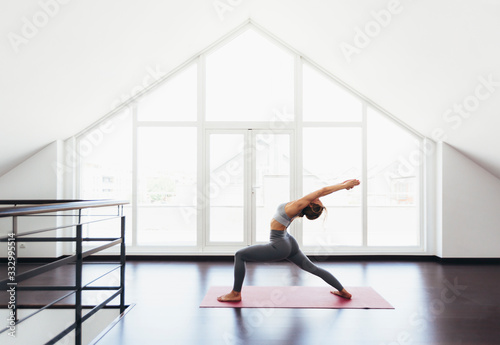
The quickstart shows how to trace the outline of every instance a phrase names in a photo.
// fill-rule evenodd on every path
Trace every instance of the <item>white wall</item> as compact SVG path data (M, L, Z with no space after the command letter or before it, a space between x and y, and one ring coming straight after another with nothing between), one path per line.
M61 153L63 143L60 141L54 141L7 173L0 177L0 199L57 199L61 194L60 187L55 168L57 165L58 157Z
M54 141L7 173L0 177L0 199L59 199L63 197L62 182L61 172L56 169L58 162L61 162L64 148L62 141ZM62 254L62 244L49 242L47 243L23 243L19 241L19 245L23 244L25 248L19 248L19 253L20 257L56 257ZM35 217L31 218L19 217L18 224L18 232L53 227L59 224L55 217ZM11 232L11 219L3 219L0 224L1 228L0 233L4 235ZM54 236L56 232L48 232L44 236Z
M462 154L451 146L445 143L438 143L438 177L437 200L441 213L438 217L437 238L438 247L436 251L438 256L445 258L462 257L500 257L500 209L500 180Z
M210 0L164 1L114 0L102 1L24 0L20 1L0 1L0 30L3 38L0 42L0 95L9 95L1 98L0 157L0 174L45 145L59 138L68 138L95 122L123 101L170 71L250 18L348 84L380 105L419 132L433 139L450 142L500 178L500 157L487 148L500 146L499 125L500 91L498 85L500 74L500 45L496 44L500 30L500 2L488 0L421 0L417 1L367 0L356 1L336 0ZM448 140L432 137L436 128L447 134ZM492 81L487 90L479 80L492 77ZM482 133L470 141L470 133ZM457 106L465 108L466 112L457 113Z

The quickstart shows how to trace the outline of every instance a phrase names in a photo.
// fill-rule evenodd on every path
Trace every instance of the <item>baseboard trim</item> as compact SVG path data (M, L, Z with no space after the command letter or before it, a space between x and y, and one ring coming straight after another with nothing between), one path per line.
M436 256L436 261L440 263L447 264L500 264L500 258L441 258Z
M500 258L443 258L433 255L332 255L307 255L310 259L315 261L350 262L360 261L365 262L393 262L397 261L402 262L435 262L445 264L500 264ZM126 261L148 261L181 262L233 262L235 255L220 255L216 256L212 255L127 255ZM49 263L63 258L68 256L61 256L57 258L18 258L18 264L39 264ZM113 262L121 260L119 255L94 255L84 259L84 262ZM0 263L4 264L7 263L7 258L1 258Z

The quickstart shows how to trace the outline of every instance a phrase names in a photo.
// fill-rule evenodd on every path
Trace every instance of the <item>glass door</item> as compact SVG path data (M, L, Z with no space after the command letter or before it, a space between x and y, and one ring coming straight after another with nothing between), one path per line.
M206 234L207 244L214 245L247 245L262 242L267 242L269 238L270 221L279 203L290 201L291 172L291 131L248 130L209 130L206 137L207 143L207 186L206 207L207 230Z
M252 202L253 228L251 239L252 243L263 242L268 242L269 238L270 222L279 204L290 201L291 193L291 163L290 132L262 131L252 131L253 154L253 163Z
M246 225L248 218L245 212L245 200L247 196L245 185L247 180L245 171L248 165L245 157L247 132L239 130L229 131L210 131L207 136L208 144L208 153L207 157L208 163L208 179L206 201L209 205L207 217L208 229L207 243L245 243Z

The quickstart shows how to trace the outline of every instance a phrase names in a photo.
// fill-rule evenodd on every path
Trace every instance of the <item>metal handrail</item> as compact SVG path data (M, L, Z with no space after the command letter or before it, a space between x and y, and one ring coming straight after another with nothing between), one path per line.
M45 203L34 205L31 204L25 200L21 201L29 206L0 207L0 217L22 216L36 214L55 212L61 211L78 210L89 208L116 206L121 206L129 203L128 201L120 200L99 200L81 201L59 202ZM16 200L3 200L3 204L16 204Z
M78 199L11 199L9 200L3 199L1 200L0 201L0 205L25 205L46 204L60 203L75 202L80 201L84 201L86 200Z
M0 200L0 205L16 205L8 207L0 207L0 217L12 217L12 233L5 238L0 238L0 242L14 242L15 248L9 252L12 257L8 257L8 263L14 263L14 267L18 266L17 249L18 242L76 242L76 254L62 258L20 274L16 275L13 281L9 273L8 278L0 281L0 288L14 287L14 314L15 326L70 295L75 293L75 322L46 343L52 345L73 330L75 331L75 345L81 345L82 337L82 323L105 306L116 297L120 295L120 311L121 315L125 310L125 217L123 213L123 205L129 204L127 201L111 200ZM19 290L49 290L59 291L64 290L71 292L47 304L40 309L20 320L17 317L17 284L25 280L70 263L74 263L76 267L75 282L74 286L19 286ZM118 212L115 218L120 220L120 237L93 238L89 237L83 237L83 225L96 222L100 222L112 219L108 218L86 222L82 222L82 209L102 207L110 207L118 205ZM82 275L83 259L93 254L119 244L120 244L120 262L119 266L105 273L86 285L82 285ZM57 212L61 211L78 211L78 223L67 226L37 230L19 234L17 230L18 218ZM115 290L111 297L93 307L89 313L82 315L82 294L83 290ZM22 236L38 233L76 226L76 237L34 237L28 238ZM120 286L100 286L90 287L89 285L115 270L120 267ZM87 241L109 242L86 251L82 251L82 244ZM10 328L0 329L1 333ZM61 215L53 214L57 217Z
M108 220L113 220L120 215L118 214L113 216L105 215L88 215L93 217L100 216L105 216L109 218L103 218L101 219L84 222L80 222L67 225L62 225L62 226L46 228L37 230L29 231L17 234L17 237L19 237L31 235L45 232L58 230L73 227L80 224L82 225L86 225L98 222L100 222ZM8 241L9 237L10 236L2 236L4 237L0 237L0 242L4 242ZM71 215L74 217L78 217L78 215ZM27 240L24 237L23 241Z

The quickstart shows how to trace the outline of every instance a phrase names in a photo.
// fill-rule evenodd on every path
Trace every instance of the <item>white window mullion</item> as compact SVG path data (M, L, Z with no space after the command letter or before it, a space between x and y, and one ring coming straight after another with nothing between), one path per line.
M71 188L71 195L66 194L65 197L69 199L73 199L82 198L81 189L81 185L82 177L81 175L82 159L81 155L77 154L79 151L80 140L74 136L65 143L65 151L73 153L76 158L74 162L75 170L71 175L71 179L72 179L68 188Z
M201 225L202 236L201 240L205 252L209 244L210 234L210 186L210 142L210 132L206 132L208 133L204 133L204 146L202 149L204 156L204 170L202 178L203 182L200 190L201 190L203 223Z
M368 240L367 237L367 187L368 180L367 177L367 115L367 107L366 102L363 101L362 112L362 124L363 122L362 131L362 170L361 182L362 196L362 204L361 208L362 212L362 246L367 247Z
M363 122L314 122L310 121L308 122L303 122L302 125L304 127L344 127L348 128L357 127L361 127L363 126Z
M206 188L205 178L208 175L207 170L207 152L205 150L205 143L208 142L205 136L205 76L205 58L204 54L201 54L198 59L197 90L197 159L197 232L197 248L199 252L203 252L205 248L206 240L207 219L206 215L207 211L207 198L204 192Z
M204 124L206 129L223 129L242 130L246 130L250 128L254 130L273 130L277 127L276 123L271 121L263 122L241 121L234 122L216 121L209 121ZM294 129L296 125L292 122L286 122L282 121L278 123L279 129Z
M137 218L138 212L138 204L137 200L138 188L138 143L137 139L138 135L137 116L137 107L134 101L131 105L132 119L132 183L132 201L131 199L132 207L132 246L137 246L138 228L138 222Z
M199 122L197 121L137 121L137 126L140 127L195 127L197 126Z
M303 115L302 93L303 89L302 76L302 68L303 64L302 57L296 54L295 59L294 97L295 103L294 107L295 117L295 124L294 137L290 146L291 151L291 176L290 180L291 200L294 200L303 196L304 192L303 187ZM303 242L303 226L302 222L293 222L292 230L294 231L294 235L300 246L302 246Z
M425 201L428 182L428 177L426 173L428 170L427 163L428 165L426 150L425 148L429 145L433 145L429 142L429 139L425 137L420 142L420 150L422 157L422 163L419 168L419 198L418 207L420 208L419 217L419 230L420 234L419 239L419 245L423 252L428 250L427 242L427 238L426 234L428 233L427 229L428 219L427 205Z
M244 237L246 246L255 243L256 236L255 229L256 209L255 211L256 203L255 192L254 187L256 183L256 175L255 171L256 161L256 156L254 148L256 147L255 132L250 129L245 132L246 138L244 152L244 165L245 173L244 178L245 182L244 193L244 211L245 227L244 229L245 233Z

